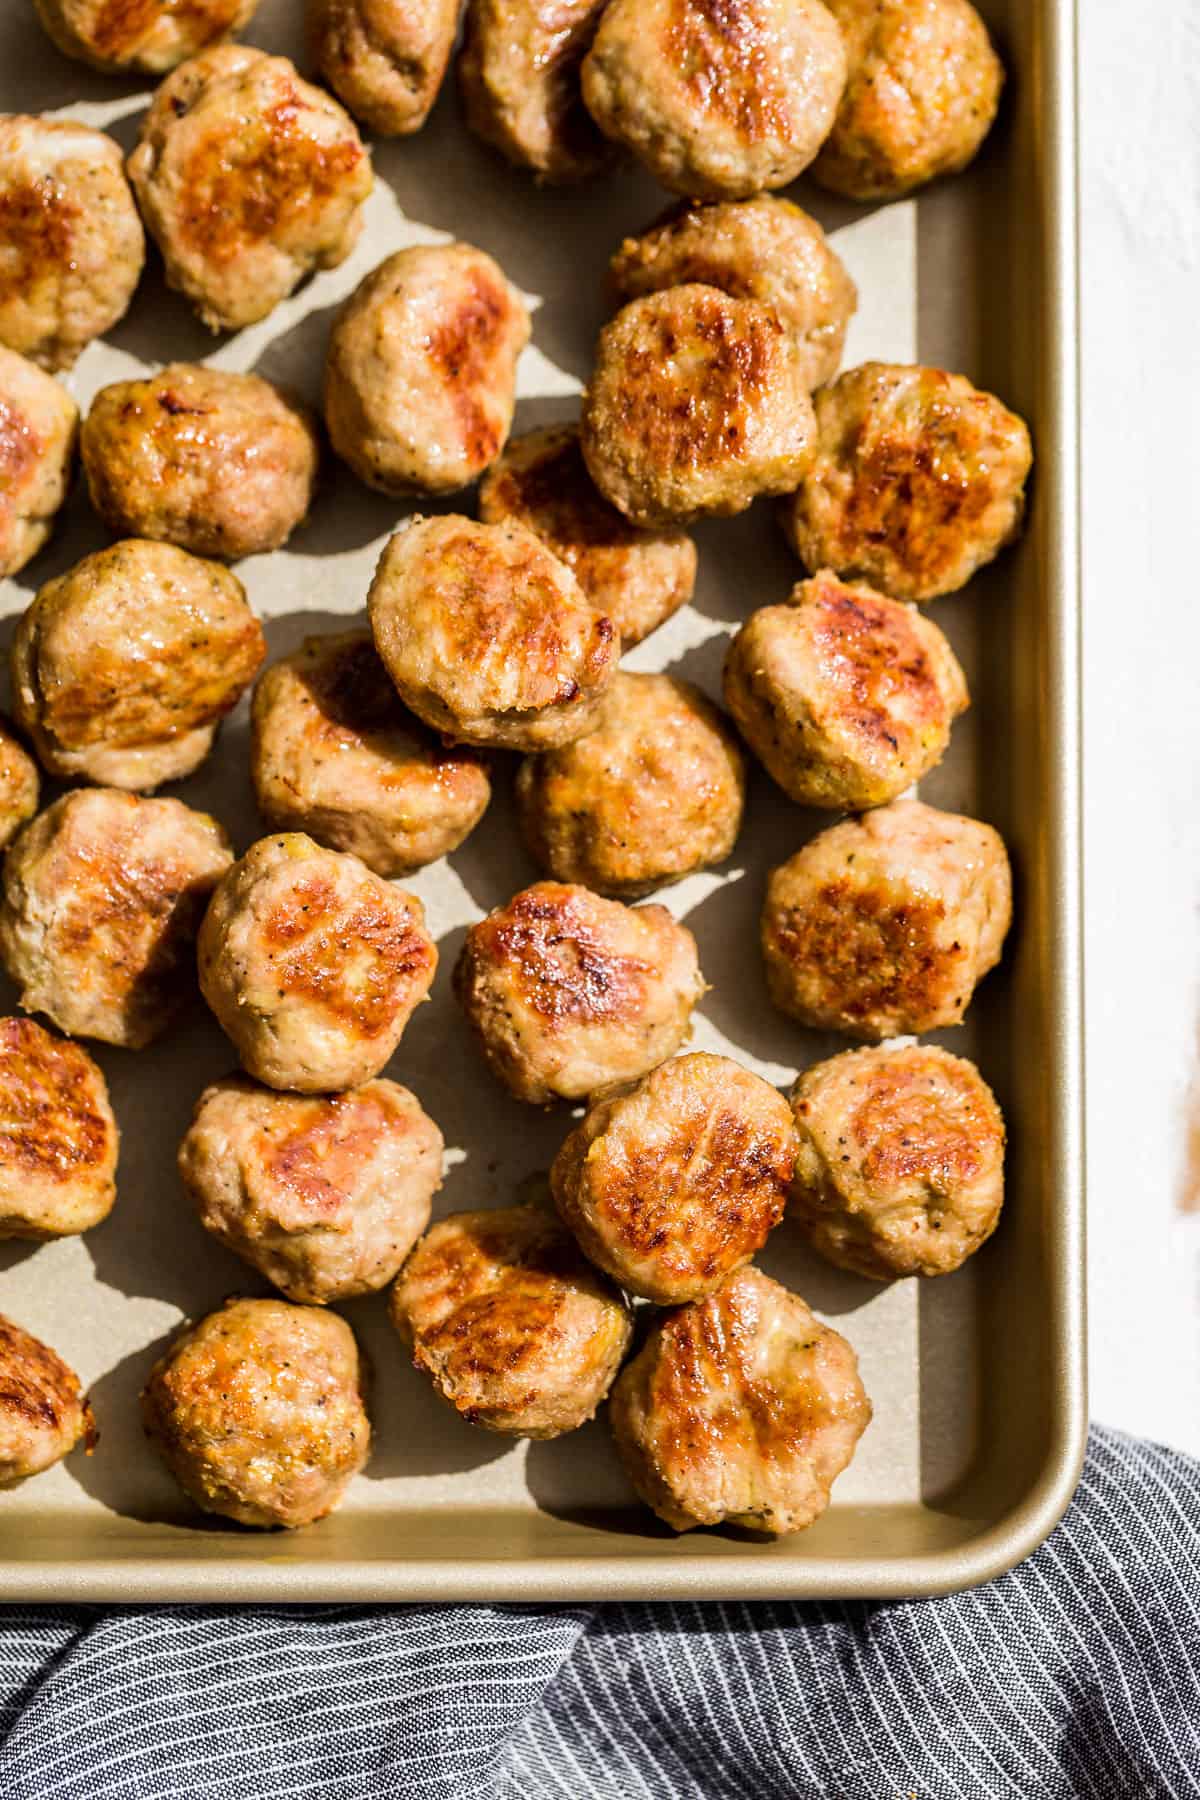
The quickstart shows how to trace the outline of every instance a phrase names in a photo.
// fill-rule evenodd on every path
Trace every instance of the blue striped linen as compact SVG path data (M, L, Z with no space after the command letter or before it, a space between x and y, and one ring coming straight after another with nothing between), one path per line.
M979 1589L942 1599L910 1602L580 1606L563 1609L491 1606L145 1609L9 1609L0 1619L0 1800L543 1800L1165 1800L1200 1795L1200 1465L1182 1455L1096 1427L1077 1496L1051 1539L1017 1570Z

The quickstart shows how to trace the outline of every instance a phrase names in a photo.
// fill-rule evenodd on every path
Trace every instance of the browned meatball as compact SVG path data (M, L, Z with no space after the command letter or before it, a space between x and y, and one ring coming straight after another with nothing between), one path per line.
M776 1536L806 1529L825 1511L833 1481L848 1465L872 1415L850 1343L816 1319L804 1300L752 1267L738 1270L712 1295L665 1315L612 1391L610 1419L616 1445L637 1492L659 1517L678 1531L727 1523Z
M826 829L771 875L762 920L762 945L770 994L777 1007L811 1027L844 1031L871 1041L960 1023L978 981L998 962L1011 917L1011 874L1003 841L989 825L909 800L894 802Z
M108 1216L114 1203L119 1136L103 1075L88 1052L72 1041L55 1038L31 1019L0 1018L0 1092L3 1096L3 1115L0 1119L0 1238L50 1239L84 1232Z
M538 1207L522 1206L452 1215L433 1226L412 1252L391 1293L391 1315L397 1330L412 1349L414 1365L430 1377L438 1396L470 1423L515 1437L550 1438L575 1429L591 1418L609 1390L630 1341L632 1320L622 1296L587 1263L560 1222Z
M813 166L812 178L835 192L859 200L894 199L939 176L958 172L974 158L995 118L1005 74L982 19L968 0L825 0L843 33L848 58L848 79L833 126Z
M796 1136L788 1103L766 1081L726 1057L703 1053L680 1056L661 1064L632 1088L598 1100L561 1147L549 1176L555 1204L589 1258L631 1293L664 1305L691 1300L713 1291L733 1269L750 1260L783 1216L795 1158Z
M694 937L661 906L628 907L579 887L542 882L524 890L469 929L454 974L455 991L492 1070L518 1099L537 1104L583 1098L608 1084L636 1079L674 1053L688 1034L691 1011L705 990Z
M634 525L599 493L586 470L576 426L560 426L536 431L511 441L481 484L479 498L480 517L489 524L516 523L533 532L573 573L588 602L612 619L624 649L631 648L668 619L693 596L698 556L692 539L678 528L643 529Z
M201 1509L253 1526L294 1528L314 1522L334 1510L370 1454L371 1428L365 1405L367 1371L351 1328L335 1313L278 1300L236 1299L182 1331L152 1370L141 1398L145 1430L180 1487Z
M258 680L253 701L251 770L260 809L272 830L304 830L320 844L355 854L377 873L386 877L405 876L459 847L482 817L490 800L490 781L484 762L470 749L448 747L401 704L367 631L306 639L301 650L271 665Z
M113 533L166 541L203 556L237 558L279 548L308 515L318 471L318 439L309 411L262 377L176 363L145 379L116 382L98 393L82 427L81 453L92 504Z
M25 823L34 816L37 809L40 787L37 765L13 734L8 721L0 714L0 853L5 849Z
M211 330L237 330L267 316L312 270L334 268L350 254L362 226L362 207L372 188L371 160L349 116L328 94L302 80L289 59L242 46L224 45L208 50L183 64L158 88L127 166L146 224L162 252L169 284L182 292Z
M731 643L724 666L725 701L746 742L790 798L803 805L859 810L895 799L942 760L953 720L969 705L965 676L943 632L914 609L863 586L849 586L827 571L797 586L787 604L764 607L751 614Z
M93 1417L76 1373L47 1345L5 1317L0 1317L0 1487L47 1470L71 1452L82 1441L89 1453L97 1439Z
M857 306L857 288L816 220L790 202L765 193L748 200L709 204L686 203L673 209L637 238L627 238L609 264L608 291L615 306L679 284L701 283L770 307L800 342L806 385L813 389L832 379L839 365L848 324Z
M524 838L535 860L557 880L582 884L617 897L638 897L730 855L741 827L745 790L745 762L735 736L716 707L695 686L665 675L620 672L614 682L597 727L575 743L524 762L517 775L517 799Z
M799 1143L790 1205L810 1244L831 1262L871 1278L943 1274L957 1269L991 1235L998 1221L1003 1198L1004 1121L994 1097L975 1066L931 1044L854 1050L809 1068L797 1082L792 1098Z
M206 1230L262 1273L292 1301L322 1304L378 1290L390 1282L429 1221L432 1197L441 1183L443 1138L410 1091L388 1080L374 1080L348 1093L313 1097L279 1093L231 1076L205 1090L179 1152L179 1170Z
M135 71L159 74L243 28L252 17L260 0L34 0L40 19L53 42L66 54L102 71Z
M846 78L846 56L838 26L819 0L610 0L582 72L584 102L602 129L637 155L664 186L687 197L736 198L787 185L812 161L831 126Z
M0 959L21 990L21 1006L45 1014L63 1031L138 1050L160 1035L194 995L193 948L200 919L211 892L233 857L225 833L215 820L172 799L142 799L111 789L86 789L64 795L24 829L8 853L3 876L4 900L0 910Z
M458 65L459 86L469 127L516 165L531 169L542 181L573 182L600 172L615 154L583 105L579 70L595 34L606 0L468 0L464 42Z
M753 300L735 299L713 287L690 283L632 301L602 330L581 416L581 445L589 473L603 495L636 524L649 525L743 512L759 494L782 494L795 486L812 460L816 431L803 348L773 310Z
M611 620L589 605L572 574L534 535L517 525L485 525L457 515L412 519L385 545L367 600L376 647L401 699L419 718L454 742L532 750L567 744L594 725L617 670L621 644Z
M324 378L324 413L333 448L367 484L388 494L448 494L473 482L500 452L511 426L515 402L517 360L531 333L526 305L491 257L467 244L416 245L396 252L364 278L339 314L331 334Z
M11 665L15 713L49 773L137 791L148 790L191 773L209 753L220 722L251 682L265 654L265 640L240 583L223 565L199 560L171 546L128 539L97 552L42 587L20 621L13 641Z
M827 566L843 576L864 578L900 600L925 601L960 588L1018 534L1024 510L1024 485L1033 458L1026 424L995 397L974 388L966 378L922 366L867 363L844 373L815 397L818 441L815 458L783 512L784 527L805 566L813 572Z
M307 0L307 30L311 56L322 76L350 111L379 136L409 135L422 128L438 94L453 47L459 8L456 0L320 0Z
M200 986L206 1000L231 1039L248 1074L272 1087L308 1093L350 1089L376 1076L394 1053L413 1010L427 995L437 964L437 950L427 932L421 901L378 877L355 857L322 848L302 833L287 833L260 840L226 874L214 894L200 930L198 948Z
M0 116L0 342L49 370L69 368L86 344L112 327L126 313L144 266L145 238L116 143L105 134L73 120L12 115Z
M64 386L21 355L0 345L0 578L19 572L46 543L69 488L78 434L78 408Z

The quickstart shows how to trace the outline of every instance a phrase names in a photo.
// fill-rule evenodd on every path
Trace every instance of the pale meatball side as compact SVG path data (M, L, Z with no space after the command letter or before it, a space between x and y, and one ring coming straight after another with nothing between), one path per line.
M92 505L112 533L169 542L201 556L235 559L279 548L308 515L316 483L320 451L314 421L307 409L263 377L176 362L147 378L114 383L98 392L83 424L80 449Z
M579 883L618 898L636 898L730 856L740 830L745 800L746 761L733 731L717 708L694 686L669 675L619 672L605 701L598 725L575 743L523 761L517 776L518 813L525 842L534 860L556 880Z
M165 544L127 539L91 555L41 588L19 622L10 652L14 710L46 769L52 774L135 791L148 790L191 773L209 753L219 725L252 680L266 653L262 628L247 603L243 586L228 569Z
M895 199L936 178L961 171L975 156L996 117L1005 71L992 45L985 24L969 0L825 0L844 36L849 76L833 125L812 168L812 178L831 191L860 201Z
M428 993L437 964L437 950L427 931L421 901L374 874L356 857L322 848L302 833L284 833L260 840L224 875L205 914L197 944L200 989L251 1076L271 1087L305 1093L335 1092L355 1087L377 1076L396 1049L411 1014Z
M990 1237L998 1222L1003 1201L1005 1129L999 1106L975 1065L930 1044L853 1050L808 1068L795 1085L792 1100L799 1142L789 1208L811 1245L832 1263L873 1279L941 1275L957 1269Z
M194 945L200 921L213 889L233 859L228 839L218 822L174 799L143 799L112 789L82 789L63 795L26 827L9 850L3 872L3 903L0 907L0 959L20 990L20 1003L26 1011L43 1013L64 1032L134 1049L142 1048L163 1032L195 996Z
M0 1238L52 1239L80 1233L103 1221L115 1201L119 1135L103 1074L86 1050L67 1039L56 1038L31 1019L0 1018L0 1091L3 1095L3 1119L0 1128Z
M660 1304L675 1304L708 1294L759 1250L783 1216L795 1161L796 1135L788 1102L763 1079L724 1056L696 1052L666 1061L631 1088L598 1100L561 1147L549 1175L556 1207L587 1256L629 1292Z
M541 1439L559 1436L587 1423L607 1394L631 1340L632 1322L625 1299L587 1261L554 1215L530 1205L455 1214L435 1224L414 1249L391 1291L392 1322L412 1353L414 1365L430 1379L438 1396L467 1422L506 1435Z
M857 287L817 221L795 204L767 193L748 200L679 205L638 236L626 239L609 264L607 288L610 300L617 308L644 295L678 285L700 283L771 307L800 343L806 386L814 389L833 378L839 366L847 328L857 306Z
M458 81L467 123L472 131L518 166L531 169L540 180L559 184L581 180L602 171L614 159L613 145L601 134L582 101L580 68L593 40L607 0L468 0L463 48L458 61Z
M689 1033L692 1010L705 991L694 936L661 906L628 907L577 886L542 881L522 891L469 928L454 973L454 990L491 1070L517 1099L536 1104L584 1098L609 1084L637 1079L676 1051Z
M144 0L35 0L38 15L52 41L66 54L104 72L135 71L160 75L192 56L242 29L251 20L260 0Z
M78 438L79 412L67 389L33 362L0 344L0 578L19 572L50 538L56 516L67 497Z
M589 604L571 572L539 539L519 525L488 525L452 514L411 520L385 545L367 598L369 620L378 652L405 706L450 741L531 751L569 743L594 725L617 672L621 644L612 620Z
M810 1527L828 1506L832 1484L849 1464L873 1414L851 1345L836 1331L820 1322L801 1298L751 1266L737 1271L713 1294L668 1313L653 1328L644 1347L621 1374L613 1390L608 1414L618 1452L637 1493L663 1521L678 1531L728 1524L777 1537Z
M408 136L423 127L442 84L454 42L459 8L458 0L424 0L414 7L409 0L307 0L307 27L310 55L321 75L352 114L379 136Z
M331 333L324 376L324 417L334 450L368 486L392 495L451 493L473 482L499 454L511 427L515 403L517 360L530 337L530 314L494 259L469 244L417 245L396 252L365 277L338 314Z
M965 676L943 632L915 609L864 586L847 585L826 571L796 587L788 603L761 608L751 614L731 642L724 665L724 700L745 741L780 787L798 804L857 811L893 800L932 769L945 754L953 721L969 704Z
M68 1455L81 1441L89 1452L97 1440L93 1416L77 1375L53 1349L6 1317L0 1316L0 1488L45 1471Z
M40 789L40 778L37 765L13 733L9 721L0 714L0 852L7 848L22 827L37 811Z
M812 572L828 567L842 576L867 580L895 598L921 602L958 590L1018 534L1024 511L1024 486L1033 460L1026 424L992 395L975 388L965 377L929 367L871 362L845 372L815 396L818 446L797 491L783 506L783 525L802 562Z
M820 0L610 0L582 72L584 100L601 129L635 154L666 188L690 198L738 198L789 184L814 159L833 122L846 79L846 56L839 28Z
M515 523L534 533L572 572L589 603L612 619L625 650L635 646L693 597L698 555L694 541L679 527L666 526L653 530L637 527L601 495L589 475L581 452L578 427L568 425L542 429L511 440L479 486L480 519L489 524Z
M367 1369L350 1326L327 1309L294 1305L278 1299L237 1299L183 1329L151 1371L141 1397L146 1434L185 1494L200 1508L250 1526L297 1528L325 1517L339 1505L353 1477L367 1464L372 1432L366 1406Z
M581 446L589 474L603 495L634 523L652 526L709 515L728 516L745 510L759 495L779 495L795 488L813 458L816 427L801 345L772 309L754 300L736 299L714 287L693 283L633 299L602 329L582 408Z
M911 800L900 800L825 829L771 875L760 927L770 997L780 1010L812 1028L844 1031L866 1041L920 1033L960 1023L979 980L998 963L1011 917L1011 872L1003 841L991 826Z
M127 313L145 260L145 237L116 143L103 132L69 119L0 115L0 342L49 370L68 369L88 343L110 329Z
M448 746L402 705L367 631L308 638L300 650L267 667L256 685L252 709L251 772L259 808L271 829L303 831L328 848L351 852L383 877L406 876L458 848L482 818L490 799L490 779L483 759L471 749Z
M278 1093L239 1077L227 1077L203 1092L179 1151L177 1166L203 1226L221 1243L256 1268L290 1300L320 1305L379 1290L392 1280L429 1221L432 1199L441 1183L443 1138L412 1092L389 1080L373 1080L350 1092L317 1097Z
M335 267L348 257L362 229L362 208L373 186L370 158L350 117L332 97L302 79L289 59L243 46L221 45L183 63L156 91L127 167L146 225L162 253L168 283L182 293L211 330L238 330L267 316L311 271Z

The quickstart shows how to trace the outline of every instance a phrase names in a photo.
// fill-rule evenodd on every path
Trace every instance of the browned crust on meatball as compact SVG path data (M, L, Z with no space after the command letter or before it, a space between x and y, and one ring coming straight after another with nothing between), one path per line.
M132 70L161 74L186 58L231 35L251 19L259 0L34 0L42 23L55 45L66 54L104 72Z
M408 0L308 0L306 17L309 52L324 79L353 114L380 136L407 136L422 128L437 98L453 48L459 8L458 0L424 0L416 6Z
M62 1459L82 1441L89 1452L97 1441L95 1422L77 1375L53 1349L6 1317L0 1316L0 1486L43 1471Z
M544 182L574 182L602 171L614 159L615 149L602 135L582 102L580 68L593 40L606 0L469 0L458 67L459 88L469 128L513 163L530 169Z
M0 577L19 572L47 542L70 485L78 435L78 408L64 386L28 359L0 344Z
M118 1133L103 1075L89 1054L70 1040L55 1039L33 1020L4 1018L0 1028L0 1237L46 1239L83 1232L107 1216L115 1200Z
M36 813L40 789L40 779L37 766L14 735L8 721L0 714L0 852L7 848L22 827Z

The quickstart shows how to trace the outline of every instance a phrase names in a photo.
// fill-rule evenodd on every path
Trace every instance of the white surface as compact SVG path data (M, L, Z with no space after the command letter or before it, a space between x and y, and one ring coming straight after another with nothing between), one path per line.
M1093 1417L1200 1453L1200 1211L1182 1211L1189 1181L1200 1202L1200 596L1195 544L1200 504L1200 7L1157 0L1080 0L1084 562L1084 701L1091 1387Z

